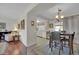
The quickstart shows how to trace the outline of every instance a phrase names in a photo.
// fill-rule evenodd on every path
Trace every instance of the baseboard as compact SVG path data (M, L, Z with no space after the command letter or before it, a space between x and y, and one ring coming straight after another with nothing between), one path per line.
M20 39L19 41L27 48L26 44L25 46L24 44Z

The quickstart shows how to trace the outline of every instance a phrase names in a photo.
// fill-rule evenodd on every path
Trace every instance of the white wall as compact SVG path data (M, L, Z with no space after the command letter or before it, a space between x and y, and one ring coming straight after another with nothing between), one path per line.
M19 25L24 18L25 21L25 29L21 30L21 29L18 30L20 35L20 40L27 48L27 15L20 17L20 19L16 21L16 25L17 24L19 23Z
M21 17L16 23L17 24L18 22L19 24L21 20L25 19L25 30L19 30L19 33L21 37L20 36L20 41L27 47L32 45L36 43L36 27L36 22L34 22L35 24L34 26L31 26L31 21L37 21L35 19L35 17L30 16L32 15L27 14L27 15Z
M6 23L6 28L9 32L10 31L12 30L15 23L15 20L9 20L5 19L7 20L0 19L0 22L2 22Z
M27 45L30 46L36 44L36 18L35 17L28 14L27 20L28 18L27 23ZM34 21L34 26L31 25L31 22Z
M64 30L66 30L66 31L71 33L74 32L75 32L75 37L74 42L79 43L79 16L73 16L65 18L63 22L64 22Z

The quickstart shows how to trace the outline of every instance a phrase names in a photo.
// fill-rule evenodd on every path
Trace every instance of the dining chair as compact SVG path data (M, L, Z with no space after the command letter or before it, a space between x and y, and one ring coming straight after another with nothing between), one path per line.
M50 35L49 46L51 49L52 52L53 47L58 47L56 46L60 44L60 32L54 31L55 32L51 32Z
M64 35L62 39L61 37L61 41L60 39L62 49L63 51L63 47L66 47L68 46L70 50L72 52L69 52L69 54L73 54L73 43L75 32L71 33L73 34L67 35L66 36ZM67 46L66 46L66 45L67 45Z

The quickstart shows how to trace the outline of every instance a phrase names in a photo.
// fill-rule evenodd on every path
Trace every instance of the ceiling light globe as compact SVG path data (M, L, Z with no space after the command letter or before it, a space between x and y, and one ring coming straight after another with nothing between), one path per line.
M57 14L56 16L57 20L59 18Z
M37 24L38 23L41 21L37 20Z
M64 18L64 16L61 16L61 18Z

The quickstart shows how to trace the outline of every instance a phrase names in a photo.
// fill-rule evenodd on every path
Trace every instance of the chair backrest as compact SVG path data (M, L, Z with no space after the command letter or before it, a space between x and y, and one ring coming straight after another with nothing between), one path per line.
M51 40L60 40L60 32L54 31L55 32L51 32L50 37Z
M74 39L75 33L74 31L72 35L72 41Z

